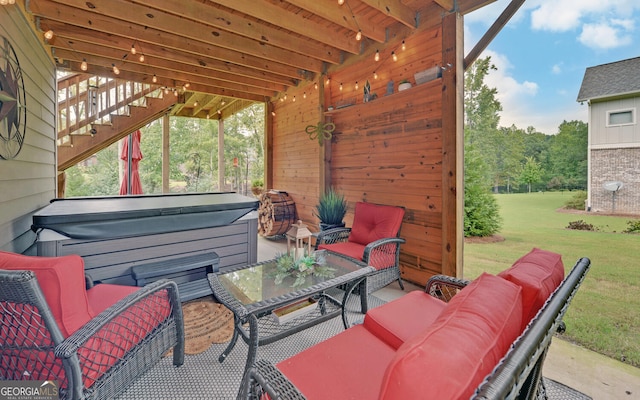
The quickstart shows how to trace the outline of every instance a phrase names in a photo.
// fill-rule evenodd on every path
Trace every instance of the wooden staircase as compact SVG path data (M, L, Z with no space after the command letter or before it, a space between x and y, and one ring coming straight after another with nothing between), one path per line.
M57 138L58 152L58 172L62 172L169 112L178 100L173 94L166 95L157 85L143 84L129 81L99 77L87 74L73 74L58 80L58 134Z

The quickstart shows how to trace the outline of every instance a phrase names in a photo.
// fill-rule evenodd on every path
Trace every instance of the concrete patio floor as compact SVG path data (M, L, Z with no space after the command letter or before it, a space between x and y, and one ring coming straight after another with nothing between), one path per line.
M628 365L558 338L554 338L545 362L543 372L544 376L575 389L596 400L640 399L640 369ZM258 244L258 262L274 258L276 254L286 252L286 240L275 240L259 237ZM424 289L408 282L404 282L405 290L401 290L396 282L374 293L375 296L383 300L389 301L399 297L409 291Z

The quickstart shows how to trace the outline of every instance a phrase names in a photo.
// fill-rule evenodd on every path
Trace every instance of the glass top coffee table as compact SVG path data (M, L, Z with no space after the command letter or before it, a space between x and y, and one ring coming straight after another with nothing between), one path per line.
M343 322L346 329L347 325L345 313L346 296L339 300L332 297L325 292L329 289L344 285L348 289L344 292L349 294L355 285L361 285L360 296L367 296L363 285L366 275L376 270L363 263L330 251L322 250L315 252L316 266L320 265L321 276L310 275L303 280L296 281L296 275L284 276L278 273L276 259L233 269L221 274L211 273L208 277L214 296L234 313L235 325L234 334L229 344L219 358L219 362L223 362L236 343L240 335L249 347L245 373L254 363L258 346L270 343L342 314Z

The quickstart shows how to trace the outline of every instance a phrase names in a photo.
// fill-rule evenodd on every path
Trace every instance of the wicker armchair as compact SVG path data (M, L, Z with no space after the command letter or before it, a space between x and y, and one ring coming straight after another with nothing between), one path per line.
M153 366L169 349L173 348L173 364L179 367L184 362L184 337L182 312L175 283L167 280L158 281L139 289L116 285L100 284L86 291L96 290L98 307L101 312L67 336L54 313L59 304L49 304L34 271L0 269L0 329L2 336L0 343L0 380L46 380L57 381L60 399L112 399ZM108 290L117 292L120 300L107 307Z
M376 272L369 275L366 281L367 293L371 293L395 281L404 289L401 278L399 266L400 245L406 241L399 237L405 210L401 207L375 204L362 202L358 202L355 206L354 220L351 228L335 228L319 232L316 242L316 250L325 249L346 255L361 261L376 268ZM366 296L362 296L363 301L362 308L363 313L367 311Z

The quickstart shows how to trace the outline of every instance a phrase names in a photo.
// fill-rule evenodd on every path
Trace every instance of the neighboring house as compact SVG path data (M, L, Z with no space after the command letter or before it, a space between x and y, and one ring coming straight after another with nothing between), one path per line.
M583 80L577 100L579 102L586 102L589 106L589 164L587 209L596 212L624 214L640 214L640 126L638 122L638 111L640 107L640 57L587 68Z

